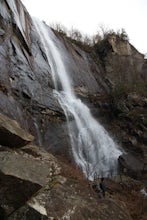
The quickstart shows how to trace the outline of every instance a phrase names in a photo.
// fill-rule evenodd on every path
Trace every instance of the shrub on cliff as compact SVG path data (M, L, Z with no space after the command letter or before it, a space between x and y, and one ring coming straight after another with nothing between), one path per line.
M147 83L142 81L143 82L137 82L133 83L129 82L125 83L123 82L119 83L116 85L115 86L111 93L111 95L113 99L113 100L117 101L121 99L123 99L130 93L135 93L141 96L147 97Z
M124 29L118 30L116 33L115 31L111 29L109 30L104 30L102 27L102 34L98 33L97 32L96 39L98 35L102 37L99 37L98 40L99 41L95 40L94 39L95 44L93 46L100 59L102 62L103 63L106 56L107 56L108 52L113 52L112 44L110 42L113 37L114 39L115 37L116 41L121 41L128 42L129 40L128 36L125 30Z
M116 32L112 29L108 29L101 25L100 28L95 35L91 36L86 35L81 33L78 29L74 28L71 28L71 30L68 30L67 28L60 24L51 24L51 27L55 30L53 31L57 32L64 37L65 37L73 43L77 45L82 49L88 52L92 52L93 48L99 56L101 60L103 60L109 50L112 50L112 47L108 40L110 37L114 35L115 36L120 40L126 41L130 41L126 32L123 28L119 30Z

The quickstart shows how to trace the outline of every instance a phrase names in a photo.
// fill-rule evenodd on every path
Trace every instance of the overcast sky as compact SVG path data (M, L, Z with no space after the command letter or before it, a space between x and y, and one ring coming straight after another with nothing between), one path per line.
M83 33L90 35L94 35L102 24L104 26L107 28L117 30L123 28L125 29L133 46L142 53L147 53L147 0L22 0L22 1L31 15L39 18L49 24L54 23L59 23L65 26L66 28L71 29L72 27L77 29Z

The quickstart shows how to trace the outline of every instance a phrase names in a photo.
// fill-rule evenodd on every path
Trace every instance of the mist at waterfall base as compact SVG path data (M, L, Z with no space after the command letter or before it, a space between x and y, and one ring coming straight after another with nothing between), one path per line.
M58 39L53 32L45 23L33 18L34 25L38 33L40 38L40 42L46 55L51 71L52 79L54 83L55 90L53 90L54 95L57 99L63 110L66 116L68 129L72 151L74 159L76 163L82 170L84 174L89 180L93 180L95 174L103 177L107 176L111 172L115 175L117 172L118 158L122 152L114 142L107 132L99 122L94 119L90 112L89 108L79 99L75 96L72 86L69 71L69 69L67 73L66 69L65 60L68 54L64 46Z

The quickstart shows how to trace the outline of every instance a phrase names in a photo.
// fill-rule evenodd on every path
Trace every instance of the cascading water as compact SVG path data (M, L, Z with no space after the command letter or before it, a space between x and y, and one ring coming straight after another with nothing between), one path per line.
M118 158L121 153L112 139L104 128L94 119L86 105L82 103L82 101L76 97L72 88L69 76L66 70L65 61L65 57L67 57L63 49L63 45L62 44L47 25L40 21L34 19L34 24L39 35L49 64L51 68L52 76L55 88L54 93L55 96L58 100L66 116L71 144L73 155L75 161L82 169L87 178L93 179L95 173L99 175L107 176L109 172L117 172L117 162Z

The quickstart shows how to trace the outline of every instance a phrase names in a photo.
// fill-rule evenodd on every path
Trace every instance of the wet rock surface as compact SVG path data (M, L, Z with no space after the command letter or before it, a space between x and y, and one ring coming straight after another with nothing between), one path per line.
M57 145L60 145L60 140L54 144L47 142L51 138L48 134L52 133L52 128L48 124L48 120L52 122L56 121L56 125L51 124L55 129L59 127L61 128L56 130L56 135L62 139L62 135L65 131L66 124L65 121L65 117L62 110L54 96L53 92L54 86L52 80L50 66L47 61L45 54L38 35L33 25L33 21L25 9L20 1L11 0L11 4L9 1L3 1L2 6L3 10L0 11L2 32L0 36L1 48L0 47L1 58L0 69L1 67L0 84L0 90L1 104L0 108L2 113L19 122L20 126L36 137L35 143L39 145L43 145L52 150L52 152L57 151ZM62 41L65 46L63 49L69 59L66 59L66 66L71 77L72 83L78 95L88 99L88 95L98 93L102 91L105 93L108 88L107 84L103 81L104 76L100 72L100 68L95 63L89 55L79 48L66 41L65 39L61 38ZM65 140L62 145L63 151L67 149L69 142ZM15 8L17 13L12 13Z

